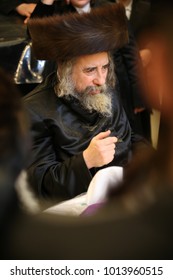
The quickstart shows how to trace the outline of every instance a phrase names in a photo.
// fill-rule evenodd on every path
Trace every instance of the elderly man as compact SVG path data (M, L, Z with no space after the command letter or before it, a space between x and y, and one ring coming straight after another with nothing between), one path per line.
M24 98L25 104L30 115L32 125L31 129L33 138L32 159L28 169L29 179L31 184L39 195L46 197L55 197L70 198L86 191L93 175L101 168L111 165L125 166L131 156L132 146L134 140L129 123L120 103L118 94L113 90L115 81L112 58L109 51L121 46L127 42L128 36L125 13L122 4L113 4L106 7L94 9L91 13L49 17L42 19L31 19L28 25L37 59L55 59L58 63L58 72L50 75L45 82ZM49 32L46 31L49 26Z
M173 105L172 84L172 53L171 29L167 28L163 34L171 44L167 46L166 42L162 36L156 37L157 41L154 41L153 51L157 53L155 62L151 71L154 71L155 91L151 84L151 91L154 95L148 94L153 105L153 96L157 98L159 84L162 88L165 99L163 110L166 122L169 128L162 144L156 154L141 153L142 159L138 159L135 166L130 164L131 170L126 178L126 184L97 214L89 218L83 217L68 217L43 214L34 216L25 215L18 206L13 193L15 190L13 182L24 165L26 157L25 151L27 140L24 123L25 118L14 88L7 79L6 75L0 72L0 121L1 160L0 165L3 176L0 177L1 206L0 217L1 229L0 250L2 259L9 260L38 260L120 260L139 260L143 259L150 260L164 259L168 260L173 258L173 243L172 239L173 233L172 221L173 205L173 167L173 155L172 151L173 137L172 128L173 120L172 109ZM150 274L162 274L162 267L155 270L151 266ZM11 276L17 268L11 270ZM8 168L4 174L4 166Z
M143 122L143 115L147 115L149 118L148 110L145 109L148 107L144 99L144 94L145 90L141 84L142 71L142 67L140 59L139 52L134 35L129 24L128 32L129 30L129 38L128 43L121 48L120 49L116 49L113 55L116 66L115 72L117 79L116 87L120 93L120 97L124 108L131 126L134 132L142 136L151 141L150 126L150 121L148 117ZM89 12L93 9L100 6L107 5L111 2L115 3L115 0L64 0L60 1L50 0L40 0L38 3L31 16L33 18L64 14L78 12L78 13ZM48 61L45 68L43 75L44 77L48 73L52 72L55 66L52 62Z

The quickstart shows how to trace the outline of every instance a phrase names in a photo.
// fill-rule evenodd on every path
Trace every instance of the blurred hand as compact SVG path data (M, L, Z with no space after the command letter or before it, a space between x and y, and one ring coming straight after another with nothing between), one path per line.
M148 66L151 61L152 56L151 51L147 48L140 50L140 53L139 51L141 59L142 63L142 64L144 68Z
M42 3L48 5L52 5L53 4L55 0L41 0Z
M25 25L26 24L32 13L36 6L36 4L34 3L26 4L28 3L24 3L16 7L16 11L21 15L26 17L26 19L24 21Z
M134 111L135 114L143 112L143 111L147 109L145 108L135 108Z
M115 137L111 137L109 136L111 132L109 129L108 131L99 133L99 134L94 137L93 138L90 143L87 149L83 152L83 156L86 164L88 168L89 169L93 167L100 167L109 163L113 160L115 154L115 150L116 146L115 143L119 140Z
M47 5L51 5L56 1L54 0L41 0L42 3ZM63 0L67 5L70 4L70 0Z

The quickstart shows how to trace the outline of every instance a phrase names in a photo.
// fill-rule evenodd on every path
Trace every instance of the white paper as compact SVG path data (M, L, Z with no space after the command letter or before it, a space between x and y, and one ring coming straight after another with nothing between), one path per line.
M87 192L73 198L74 199L67 200L54 206L47 209L44 212L56 214L67 215L71 215L76 216L81 214L89 205L97 203L105 202L107 199L107 195L110 189L116 188L121 181L122 181L123 175L123 168L121 167L117 167L113 166L115 167L109 167L102 169L95 174L89 185L88 190Z

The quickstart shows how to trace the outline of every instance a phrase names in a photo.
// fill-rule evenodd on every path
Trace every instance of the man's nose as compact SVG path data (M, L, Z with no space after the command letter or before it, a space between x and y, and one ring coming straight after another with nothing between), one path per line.
M98 85L99 86L104 85L106 81L106 77L105 73L97 72L97 73L93 80L94 85Z

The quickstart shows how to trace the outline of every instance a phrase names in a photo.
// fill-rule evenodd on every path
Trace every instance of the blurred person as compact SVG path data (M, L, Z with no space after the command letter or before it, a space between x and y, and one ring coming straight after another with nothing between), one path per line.
M126 15L132 27L136 40L138 41L141 34L145 29L148 25L150 20L151 10L151 1L149 0L118 0L115 2L121 2L125 7L126 11Z
M146 96L150 105L161 112L165 127L160 143L156 152L147 148L145 152L134 157L125 170L124 180L120 187L113 189L110 194L110 199L105 208L100 209L100 205L96 205L97 211L96 217L102 215L106 217L110 211L118 218L112 227L113 232L112 236L117 240L117 234L121 241L120 249L116 246L118 253L119 259L138 259L138 255L142 259L159 259L159 254L161 259L172 259L172 253L173 243L171 236L173 233L173 226L171 222L173 215L173 134L173 117L172 113L173 103L173 58L172 54L173 46L173 31L172 9L166 7L167 12L166 16L162 18L159 25L154 26L150 35L151 44L149 49L152 55L152 59L147 72L146 79L148 87L148 95ZM86 209L84 214L92 217L93 213L92 209L94 205ZM161 92L162 102L158 102L160 95ZM131 253L129 253L130 244L132 244L131 249ZM129 232L123 235L122 232Z
M140 60L141 58L142 68L142 74L143 80L145 75L145 69L149 63L151 59L151 53L149 49L148 50L146 41L144 44L144 39L145 35L147 32L151 27L151 8L150 1L148 0L118 0L114 2L121 2L124 6L126 11L126 15L128 19L130 27L134 35L139 52ZM143 133L147 139L151 141L151 130L150 115L152 112L149 105L144 97L145 103L145 110L137 110L135 111L139 113L136 116L136 123L139 118L141 120L140 121ZM145 80L144 80L143 85L144 87L145 83ZM143 94L146 95L144 91L143 90ZM145 88L145 91L147 91L147 88Z
M129 27L129 42L121 48L115 50L114 55L115 71L117 78L116 88L120 94L121 100L131 126L134 132L141 135L147 139L147 140L151 141L151 136L149 132L145 133L141 121L140 112L145 112L146 104L144 99L143 88L141 84L141 68L139 55L139 51L136 44L133 34ZM85 1L76 0L66 1L42 0L38 2L38 3L32 15L32 18L49 16L58 14L62 15L71 12L76 12L80 13L85 12L89 12L93 9L100 6L109 4L112 1L102 0L83 0ZM48 72L52 71L53 67L52 63L49 61L47 64L45 71L45 77Z
M0 5L0 11L1 13L7 15L14 14L18 13L17 14L23 17L25 17L24 23L26 24L31 15L35 8L38 1L39 0L24 0L26 1L20 0L1 0Z
M23 109L20 95L10 79L5 75L3 70L0 70L0 198L1 204L0 219L0 223L2 223L4 218L9 216L13 213L9 210L15 205L16 201L16 195L14 187L16 181L20 174L23 170L25 168L28 154L27 152L29 147L28 132L28 126L26 116ZM3 235L3 226L1 232Z
M149 30L151 27L151 1L149 0L117 0L117 2L121 2L125 7L126 11L126 15L129 21L130 25L131 26L136 40L140 51L140 56L142 60L143 64L143 66L147 66L151 58L151 54L149 50L145 45L144 43L144 39L145 35Z

